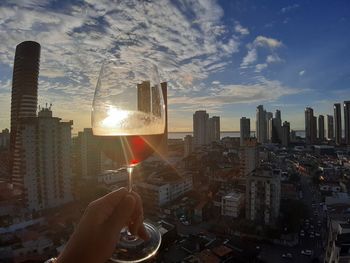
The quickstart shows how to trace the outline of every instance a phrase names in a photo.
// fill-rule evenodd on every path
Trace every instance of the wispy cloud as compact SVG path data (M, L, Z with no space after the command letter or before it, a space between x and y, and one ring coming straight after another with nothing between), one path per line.
M250 33L248 29L248 28L243 27L239 22L236 22L235 25L234 29L235 31L236 32L242 35L248 35Z
M280 11L282 13L286 13L296 9L300 7L300 5L298 4L293 4L282 8Z

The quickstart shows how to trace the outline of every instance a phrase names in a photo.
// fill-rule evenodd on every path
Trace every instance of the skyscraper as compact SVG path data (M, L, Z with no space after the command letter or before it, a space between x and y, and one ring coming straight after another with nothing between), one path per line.
M138 110L146 113L150 113L151 111L151 93L150 82L148 81L144 81L140 84L137 84L137 95L138 99L137 100L138 106Z
M205 110L199 110L201 111L196 111L194 115L193 116L193 126L194 142L194 146L200 146L204 145L208 143L208 139L207 128L208 124L207 124L209 116Z
M316 130L317 126L315 121L313 109L309 107L308 106L305 110L305 131L306 143L311 144L315 142L316 138Z
M335 137L335 143L339 145L341 144L342 140L342 131L341 114L341 104L339 103L335 103L334 106L334 119Z
M324 122L324 117L323 115L319 115L318 120L318 137L320 141L324 141L325 137Z
M190 155L193 151L193 137L190 135L186 135L184 139L184 157L186 157Z
M267 135L267 141L271 142L272 136L272 125L273 113L271 112L266 112L266 121L267 133L266 131Z
M22 119L26 117L35 117L37 108L38 78L39 73L40 53L41 48L39 43L31 41L27 41L17 44L14 62L12 86L11 107L11 119L10 144L11 156L10 161L11 177L15 193L21 193L23 185L23 177L20 173L19 168L22 165L19 158L21 146L21 130L18 128Z
M245 140L250 138L250 119L245 117L242 117L240 120L240 145L243 146Z
M275 124L275 128L277 132L279 141L281 142L282 138L282 126L281 111L277 109L275 112L275 120L276 118Z
M267 140L267 127L266 112L263 107L263 105L259 105L257 108L256 113L256 127L257 139L258 143L265 143Z
M283 121L282 131L282 135L281 142L283 146L288 147L290 143L290 123L286 121L284 123Z
M167 95L167 82L162 82L161 85L162 92L165 108L165 129L164 133L159 149L160 154L164 156L165 155L167 154L168 150L168 114Z
M334 138L334 120L332 115L327 115L327 137L329 140L333 140Z
M220 140L220 117L216 116L214 116L208 119L208 126L207 131L208 141L209 143L214 142L219 142Z
M348 145L350 145L350 101L344 101L344 117L345 139L345 143Z

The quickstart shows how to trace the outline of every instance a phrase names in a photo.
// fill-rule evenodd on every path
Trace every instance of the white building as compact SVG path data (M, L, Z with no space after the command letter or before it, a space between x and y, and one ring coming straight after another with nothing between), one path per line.
M231 192L221 197L223 198L222 199L221 206L221 215L236 218L238 217L241 209L244 205L244 194L237 192Z
M98 177L98 183L106 186L110 186L122 184L126 185L125 183L128 179L128 173L126 169L127 168L121 168L117 170L107 170L101 173Z
M73 200L72 199L72 179L71 156L71 131L72 121L66 122L62 122L60 118L52 117L52 112L49 108L44 108L38 113L38 117L30 117L21 119L19 127L21 131L21 135L15 146L13 170L13 181L16 185L16 189L21 189L16 193L21 195L22 202L24 206L31 210L40 210L55 207Z
M201 111L196 111L194 115L193 116L193 126L194 142L194 146L196 147L208 144L208 136L207 131L209 115L206 111L200 110Z
M247 178L246 191L246 218L249 220L255 221L259 223L268 224L274 223L279 215L280 204L281 194L281 170L273 170L267 167L260 167L252 172Z

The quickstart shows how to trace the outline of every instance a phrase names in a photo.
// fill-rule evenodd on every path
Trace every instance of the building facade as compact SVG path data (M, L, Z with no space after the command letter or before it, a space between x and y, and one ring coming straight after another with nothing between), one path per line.
M239 192L230 192L223 196L222 195L221 204L221 215L229 217L236 218L239 216L241 210L244 206L244 194L243 194Z
M3 129L1 133L0 131L0 149L4 149L9 147L10 141L10 133L8 129Z
M209 116L207 112L203 110L199 111L196 111L194 115L193 116L193 124L194 142L194 146L196 147L208 144L208 138L207 129Z
M334 126L335 138L335 142L338 146L339 145L342 143L342 128L341 111L341 104L339 103L335 103L334 106Z
M250 119L245 117L242 117L240 120L240 145L243 146L244 141L250 138Z
M256 127L257 139L258 143L266 143L267 141L267 125L266 112L263 107L263 105L259 105L256 110Z
M323 115L319 115L318 120L318 137L320 141L324 141L325 139L325 130L324 121L324 117Z
M245 140L243 145L239 149L240 169L240 175L244 177L245 177L258 167L258 151L257 142L255 138L252 138Z
M313 109L309 107L308 106L305 110L305 134L306 142L307 144L311 144L315 142L316 140L317 127L315 122L315 118Z
M209 143L214 142L219 142L220 140L220 117L216 116L214 116L208 119L208 127L207 131L208 135L208 141Z
M284 123L283 121L282 132L282 137L281 142L284 147L288 147L290 143L290 123L286 121Z
M281 194L281 170L273 170L270 168L264 167L260 167L252 172L248 177L246 182L246 219L253 221L263 224L270 224L275 223L279 215Z
M56 207L66 203L72 201L72 177L71 154L71 129L73 122L62 122L58 117L52 117L52 111L47 108L42 108L37 117L22 118L18 128L20 130L21 136L16 144L15 153L15 160L22 164L13 168L21 175L18 181L21 187L22 204L31 211L36 211Z
M186 135L184 139L184 157L186 157L190 155L193 151L193 137L190 135Z
M327 136L328 140L333 140L334 138L334 120L332 115L327 115Z
M344 125L345 137L345 141L346 145L350 145L350 101L344 101Z
M18 158L20 154L19 150L21 146L21 129L19 129L20 123L22 118L31 117L35 117L37 109L38 77L39 73L40 53L41 48L39 43L31 41L27 41L17 44L14 62L11 101L11 123L10 146L11 155L10 159L11 179L15 192L20 193L23 191L22 173L21 175L19 169L21 165Z

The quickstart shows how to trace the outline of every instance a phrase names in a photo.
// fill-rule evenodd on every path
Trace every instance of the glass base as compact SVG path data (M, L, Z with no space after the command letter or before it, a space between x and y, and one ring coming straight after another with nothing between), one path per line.
M160 246L161 242L161 235L159 231L152 225L148 223L144 223L145 228L148 234L149 238L147 241L141 239L130 234L127 228L122 229L120 235L120 239L110 259L111 261L116 262L125 263L130 262L141 262L150 258L155 255Z

